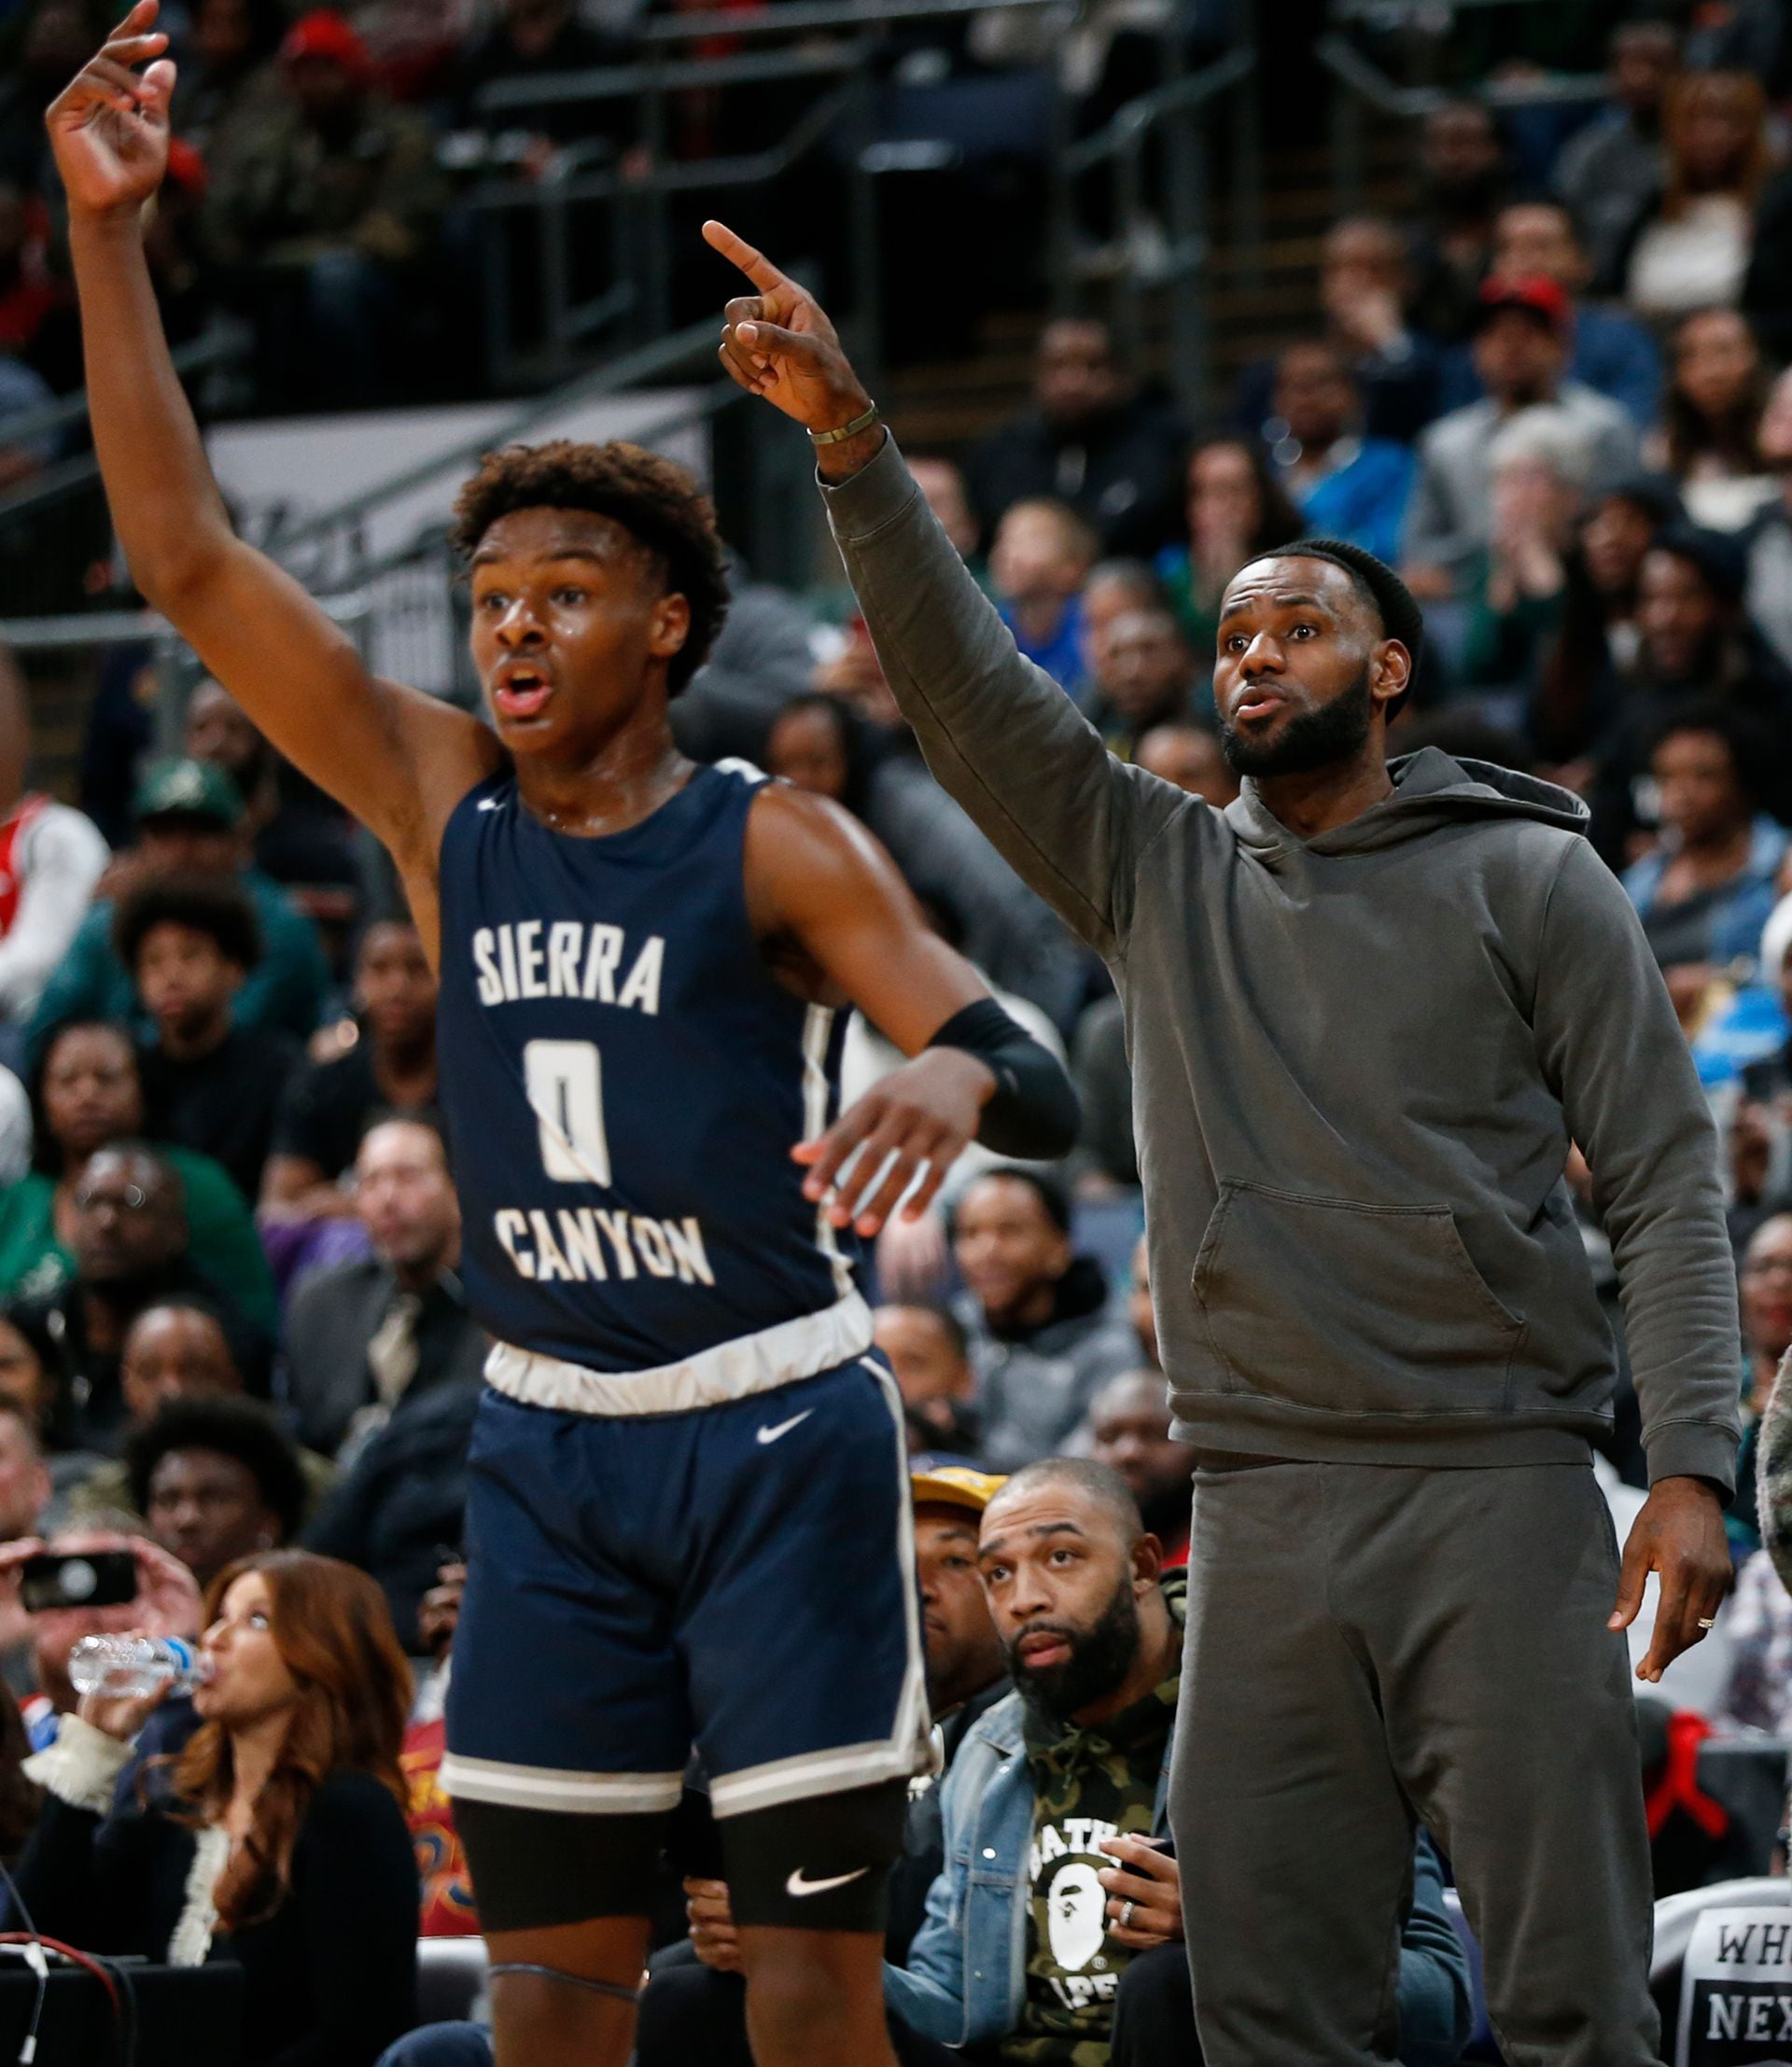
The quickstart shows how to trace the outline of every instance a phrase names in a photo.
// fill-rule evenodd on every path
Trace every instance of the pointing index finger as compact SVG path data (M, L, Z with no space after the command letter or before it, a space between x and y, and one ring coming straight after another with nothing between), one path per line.
M704 222L702 234L713 249L735 264L764 293L774 293L790 286L784 275L759 251L718 220L712 219Z

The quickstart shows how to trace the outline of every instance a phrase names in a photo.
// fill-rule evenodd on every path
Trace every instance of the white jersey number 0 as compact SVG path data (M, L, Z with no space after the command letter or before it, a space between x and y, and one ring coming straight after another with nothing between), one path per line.
M534 1040L525 1045L523 1055L526 1096L538 1118L543 1168L548 1178L560 1181L594 1183L608 1188L612 1180L602 1104L601 1057L595 1043L579 1040Z

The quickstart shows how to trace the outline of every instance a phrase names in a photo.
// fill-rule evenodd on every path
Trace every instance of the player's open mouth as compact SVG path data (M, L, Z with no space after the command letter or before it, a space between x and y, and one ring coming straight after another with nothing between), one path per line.
M1268 690L1253 689L1246 691L1234 707L1234 722L1249 722L1267 717L1281 706L1287 701L1280 692Z
M526 719L539 713L553 693L553 684L541 671L526 667L511 667L505 670L495 684L493 694L494 706L504 717L515 719Z

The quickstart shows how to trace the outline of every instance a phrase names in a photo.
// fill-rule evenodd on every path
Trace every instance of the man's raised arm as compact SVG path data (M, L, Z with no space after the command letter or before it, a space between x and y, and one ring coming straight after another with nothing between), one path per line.
M813 436L835 538L892 691L937 777L1018 873L1081 937L1104 953L1118 948L1129 925L1136 858L1177 809L1197 808L1169 787L1139 775L1114 759L1056 682L1026 660L936 522L842 350L832 325L814 299L721 224L710 222L705 239L746 274L756 292L728 302L720 357L735 382L802 424Z
M93 434L112 513L135 581L148 601L166 615L277 747L376 831L401 859L432 858L435 825L496 754L475 719L418 693L371 677L351 642L292 579L235 538L167 349L142 242L141 209L156 196L165 170L175 70L156 26L157 0L139 0L105 45L51 105L46 122L67 197Z

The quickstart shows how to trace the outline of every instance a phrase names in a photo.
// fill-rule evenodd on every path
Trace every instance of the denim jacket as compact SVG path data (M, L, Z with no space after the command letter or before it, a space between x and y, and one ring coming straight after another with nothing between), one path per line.
M945 1865L929 1894L926 1918L910 1948L906 1968L885 1965L886 2003L911 2029L943 2045L958 2046L998 2040L1017 2028L1024 2002L1028 1902L1025 1864L1033 1832L1034 1789L1023 1738L1023 1706L1016 1693L991 1708L962 1742L941 1788ZM1471 2034L1468 1962L1443 1906L1441 1869L1428 1838L1420 1837L1412 1906L1403 1931L1398 1991L1404 2067L1449 2067ZM1163 1836L1172 1734L1168 1739L1156 1791L1154 1834Z

